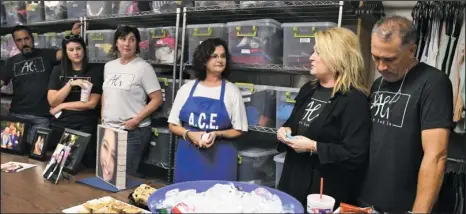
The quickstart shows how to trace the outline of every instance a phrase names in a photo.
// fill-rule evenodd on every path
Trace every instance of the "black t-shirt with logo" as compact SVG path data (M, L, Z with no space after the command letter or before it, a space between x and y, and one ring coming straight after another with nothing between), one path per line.
M13 96L10 111L14 113L32 115L46 117L50 116L50 107L47 100L47 87L53 67L59 63L56 58L57 50L47 49L34 49L32 53L29 55L18 54L8 59L5 64L0 73L0 77L4 82L4 84L8 84L10 80L12 80L13 86Z
M423 63L419 63L407 73L403 85L402 80L392 83L385 81L381 82L381 78L377 79L372 86L370 102L371 106L372 128L370 150L370 164L362 193L361 200L384 212L402 212L411 211L417 191L418 175L423 155L421 132L428 129L439 128L452 128L453 112L452 86L448 77L442 72L435 68Z
M302 135L302 133L308 133L309 127L310 129L312 123L319 115L323 110L330 99L333 88L325 88L319 85L318 85L312 97L310 97L306 104L298 110L297 115L302 115L298 123L299 123L298 132L297 130L298 135Z
M66 73L62 71L61 66L55 67L53 71L50 79L49 86L48 86L50 90L59 90L71 79L80 79L87 80L93 84L91 91L91 94L102 94L103 74L103 70L102 66L94 65L88 65L88 68L83 71L76 71L70 68ZM95 108L90 110L79 111L67 110L62 110L62 114L57 118L59 119L53 118L52 123L57 124L63 127L68 128L73 128L77 129L84 125L93 125L97 123L98 117L98 112ZM78 86L74 86L71 91L62 103L80 101L81 95L81 88Z

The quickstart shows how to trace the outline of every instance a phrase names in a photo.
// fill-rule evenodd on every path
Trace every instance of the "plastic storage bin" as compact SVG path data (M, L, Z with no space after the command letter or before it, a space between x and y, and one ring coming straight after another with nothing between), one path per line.
M37 48L46 48L46 36L43 34L41 34L33 33L34 41L34 47Z
M244 8L251 7L271 6L285 6L285 2L283 1L240 1L240 7Z
M173 80L172 77L165 77L159 76L158 78L161 88L162 95L163 99L163 102L161 106L154 112L153 111L152 117L153 119L162 118L168 118L172 107L173 84ZM176 79L176 83L180 82Z
M8 35L5 35L7 51L7 56L5 57L11 57L15 55L20 53L20 52L15 43L11 34L6 34Z
M67 6L65 1L44 1L44 5L45 19L47 21L62 20L67 18Z
M61 48L61 44L62 38L61 34L53 32L50 32L45 34L45 48L56 49L57 49Z
M5 25L7 24L6 13L5 7L3 3L3 2L4 1L0 2L0 21L1 25Z
M149 11L151 10L150 5L153 2L148 1L143 1L139 0L135 1L124 1L114 2L118 4L118 14L130 14L137 13L145 11Z
M21 25L26 24L27 20L26 5L26 1L2 1L5 8L6 18L7 25L13 26L16 25Z
M119 1L113 1L107 0L109 1L87 1L87 5L86 10L87 10L86 15L89 17L101 16L105 16L118 13L118 7Z
M236 1L195 1L195 7L211 7L216 6L220 7L231 6L235 5L238 2Z
M308 23L286 23L282 24L284 34L283 55L283 65L288 66L310 66L309 58L312 54L315 43L314 33L318 31L337 26L337 24L330 22L312 22Z
M276 127L277 129L281 127L291 115L292 110L293 110L295 103L295 98L299 92L299 88L275 88L277 97L276 100Z
M150 39L149 46L150 44L149 53L149 59L159 64L172 64L176 61L175 56L175 41L176 43L175 27L159 27L157 28L148 28L150 35ZM178 48L178 53L177 59L181 56L180 48Z
M45 19L44 2L42 1L28 1L26 9L27 13L27 23L29 24L33 23L40 22L44 21Z
M81 17L86 16L86 9L87 1L66 1L67 13L67 17L68 19L77 18Z
M170 132L168 128L164 127L158 127L152 128L153 132L153 135L150 142L149 151L147 156L145 160L145 163L153 165L167 169L171 168L171 164L169 162L171 141L170 143ZM171 152L174 154L173 149Z
M152 1L151 6L151 10L155 13L156 13L175 12L177 7L178 7L182 4L177 3L180 1Z
M276 128L276 92L273 86L268 86L256 85L248 83L234 83L239 87L245 104L247 117L249 125L254 126Z
M11 107L11 98L2 97L0 101L0 115L5 116L9 114L9 111Z
M285 158L286 154L286 151L285 153L281 153L277 155L274 156L273 160L275 161L276 171L275 183L275 187L279 187L278 186L281 176L282 172Z
M145 60L148 60L149 58L149 47L150 37L150 33L147 29L143 28L138 28L141 37L141 41L139 44L140 51L139 56Z
M232 62L246 64L282 64L282 39L283 37L280 23L272 19L262 19L256 20L232 22L227 23L229 40L228 43Z
M192 63L193 54L195 50L201 43L207 39L212 38L220 38L227 42L228 38L228 34L227 31L226 24L220 23L215 23L213 24L188 25L187 24L188 36L189 40L188 47L189 60L188 61L189 64L193 64Z
M92 31L87 31L87 37L88 47L89 59L92 60L110 60L113 58L110 51L113 45L114 30L94 30Z
M8 35L4 36L1 36L1 40L0 47L1 58L7 58L8 56L8 39L10 39L6 36Z
M242 181L266 186L273 186L275 183L275 164L273 160L274 156L278 153L275 148L266 149L262 148L250 148L238 152L238 181Z

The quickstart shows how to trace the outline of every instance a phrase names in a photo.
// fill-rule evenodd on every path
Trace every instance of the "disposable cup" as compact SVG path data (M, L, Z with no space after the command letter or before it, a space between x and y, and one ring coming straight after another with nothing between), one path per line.
M81 88L81 92L80 101L83 102L88 102L89 100L90 93L92 89L93 85L92 83L88 82L82 84L85 86Z
M311 194L307 196L307 212L310 213L316 214L327 213L332 213L335 202L335 200L332 196L322 195L322 199L320 198L320 194Z

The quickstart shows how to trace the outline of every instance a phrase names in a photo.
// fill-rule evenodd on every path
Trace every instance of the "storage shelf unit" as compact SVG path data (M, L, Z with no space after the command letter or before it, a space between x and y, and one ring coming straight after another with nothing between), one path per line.
M72 26L72 24L80 21L81 20L77 18L75 19L69 19L50 21L45 21L28 24L27 23L28 28L29 26L33 32L37 33L56 32L60 32L64 31L71 30ZM5 25L1 25L0 31L0 35L9 34L14 28L14 26Z

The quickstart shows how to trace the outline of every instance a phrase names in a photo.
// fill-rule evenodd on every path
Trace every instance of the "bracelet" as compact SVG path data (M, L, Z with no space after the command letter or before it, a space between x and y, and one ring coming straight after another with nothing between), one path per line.
M184 140L187 140L187 137L189 136L187 136L190 131L191 130L185 130L185 132L184 132L182 137L183 137Z

